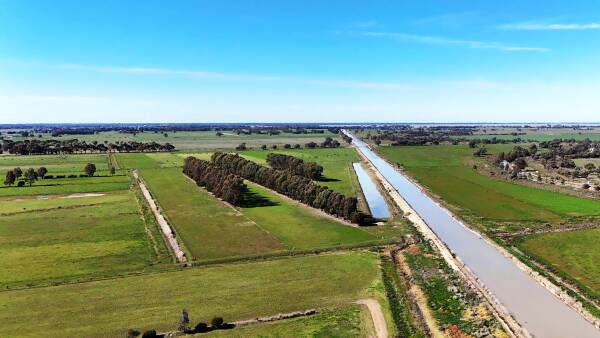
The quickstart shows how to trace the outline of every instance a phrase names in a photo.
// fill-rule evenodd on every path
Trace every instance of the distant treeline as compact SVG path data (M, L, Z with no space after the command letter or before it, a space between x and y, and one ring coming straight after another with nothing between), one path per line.
M228 173L236 175L276 191L289 197L311 206L322 210L330 214L350 220L355 223L362 224L370 223L370 216L363 214L357 210L357 199L353 197L347 197L328 188L317 184L312 180L294 173L288 170L279 170L259 165L236 154L232 154L217 152L212 155L211 160L214 165Z
M323 167L315 162L311 162L305 163L302 159L292 156L281 154L271 153L267 155L267 162L273 169L282 170L288 170L293 173L310 179L317 180L322 177Z
M238 205L242 199L243 192L247 190L247 186L244 184L243 179L234 174L230 174L224 170L205 160L201 160L194 157L185 158L183 170L184 174L191 178L200 186L204 187L211 192L217 197L222 199L234 205Z
M3 140L0 148L0 152L7 152L11 154L25 155L38 154L43 154L47 155L58 154L88 153L119 152L158 152L171 151L176 148L169 143L161 144L154 142L140 142L130 141L132 142L101 143L94 141L88 143L84 141L80 141L76 139L70 140L38 140L34 139L21 141Z
M281 133L304 134L323 134L327 130L336 133L339 128L334 128L317 124L274 124L270 125L260 124L88 124L90 125L82 124L68 125L62 124L49 125L31 124L25 124L23 125L0 125L0 129L7 128L6 134L20 134L24 137L33 137L33 133L44 134L50 134L54 137L65 135L87 135L111 131L134 134L145 132L173 132L198 131L232 131L237 134L263 134L276 135Z

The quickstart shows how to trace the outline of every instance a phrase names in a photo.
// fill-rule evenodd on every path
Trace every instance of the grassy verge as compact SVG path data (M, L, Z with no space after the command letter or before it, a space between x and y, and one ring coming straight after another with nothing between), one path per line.
M389 257L384 255L381 259L382 278L385 289L397 336L404 337L421 337L420 333L416 331L412 324L412 316L409 307L410 303L406 296L406 291L401 281L399 280L395 265Z
M446 263L442 257L427 243L422 241L405 251L404 256L412 272L412 282L416 283L423 291L427 299L427 303L440 329L450 335L461 334L472 335L476 333L479 336L488 334L497 337L504 337L505 333L476 291L472 290Z
M310 316L268 323L239 327L232 330L214 331L208 334L199 334L196 336L221 337L326 337L350 337L365 338L373 336L372 320L368 311L364 306L354 305L349 305L338 308L330 309L326 309Z

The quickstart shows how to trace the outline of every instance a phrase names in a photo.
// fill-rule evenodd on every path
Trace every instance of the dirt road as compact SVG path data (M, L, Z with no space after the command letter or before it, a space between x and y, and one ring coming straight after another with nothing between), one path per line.
M373 321L376 334L376 338L385 338L389 337L388 332L387 325L380 305L378 301L369 297L368 299L362 299L355 302L357 304L366 305L371 315Z
M153 214L155 218L158 223L161 230L167 240L167 243L176 257L178 262L186 262L187 260L185 254L181 249L179 245L171 228L164 217L160 212L158 207L144 183L139 179L137 171L133 171L133 175L138 183L144 197L148 203Z

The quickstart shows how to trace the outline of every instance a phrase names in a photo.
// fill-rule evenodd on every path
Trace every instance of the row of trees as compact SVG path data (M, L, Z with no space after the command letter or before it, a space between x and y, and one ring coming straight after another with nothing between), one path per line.
M240 177L229 173L208 161L198 159L194 157L185 158L183 170L184 174L191 178L200 186L204 187L218 197L232 204L237 205L242 201L243 193L248 189Z
M347 219L359 224L364 224L369 222L369 216L360 213L357 209L357 200L353 197L347 197L328 188L317 184L308 178L295 174L288 170L278 170L259 165L236 154L230 154L217 152L212 155L211 161L215 166L224 170L229 173L234 174L246 179L274 190L291 198L302 202L313 207L320 209L330 214Z
M288 170L297 175L299 175L310 179L317 180L321 179L323 170L323 167L315 162L310 162L306 163L301 159L290 155L270 153L267 157L266 161L272 168L280 170Z
M171 151L176 148L169 143L161 144L154 142L137 142L133 141L129 142L104 143L100 143L96 141L88 142L75 139L71 140L28 140L20 141L4 140L0 148L0 153L5 151L11 154L25 155L38 154L46 154L44 155L57 154L90 153L117 152L158 152Z
M37 169L37 171L32 168L28 168L24 173L20 167L17 167L7 172L5 178L4 185L9 186L9 187L13 185L18 181L18 186L23 186L27 183L30 187L40 176L43 179L48 171L45 167L41 167ZM17 181L22 178L23 180Z
M27 183L30 187L34 183L39 179L54 178L54 175L47 175L48 171L46 167L39 167L36 171L32 168L27 169L24 173L20 167L16 167L6 173L4 184L9 187L17 183L18 186L23 186ZM96 166L92 163L88 163L84 168L85 176L89 177L94 176L96 170ZM110 172L113 174L115 173L115 168L111 166ZM60 175L55 178L64 178L66 175ZM76 175L71 175L68 177L76 177Z

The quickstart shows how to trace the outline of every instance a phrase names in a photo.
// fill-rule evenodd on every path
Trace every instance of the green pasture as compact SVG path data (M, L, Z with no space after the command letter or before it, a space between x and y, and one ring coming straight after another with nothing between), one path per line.
M600 202L596 200L581 198L526 186L488 177L480 174L471 168L472 164L478 164L479 159L475 159L472 155L473 150L464 145L443 145L439 146L406 147L390 146L379 148L380 153L394 163L400 163L406 171L434 193L447 202L474 216L497 221L531 221L558 222L575 216L593 216L600 215ZM492 152L502 151L511 146L501 145L494 145L487 148Z
M10 196L0 197L0 215L4 215L22 213L42 211L61 208L71 208L81 206L89 206L107 203L129 202L129 191L116 191L108 194L103 193L86 195L82 194L54 195L44 196Z
M360 160L355 150L351 148L319 148L315 149L303 149L253 150L239 151L238 153L245 158L267 167L266 158L269 153L275 153L291 155L302 159L306 162L316 162L324 168L322 181L317 182L321 185L327 186L338 192L348 196L356 196L358 187L358 183L352 168L352 163ZM183 159L190 156L205 160L210 160L212 153L208 152L192 153L186 152L177 154L182 160L180 166L183 164Z
M493 131L492 128L487 128L485 131L481 130L474 135L454 136L452 138L483 139L489 139L493 138L507 140L512 140L516 138L519 138L525 141L531 140L534 141L550 141L556 139L569 139L582 140L589 139L595 141L600 141L600 129L594 128L591 130L575 130L571 128L536 129L534 128L522 128L519 130L516 128L497 128ZM511 133L525 133L525 135L511 135Z
M549 233L527 236L518 241L518 247L553 268L566 273L576 280L580 284L587 288L596 299L600 298L600 229L591 229L568 232Z
M95 141L101 143L131 142L129 141L144 142L170 143L179 150L202 149L230 149L235 147L244 142L250 147L259 147L264 144L269 145L275 144L280 146L287 143L292 144L298 143L302 145L312 141L318 143L323 142L326 137L338 138L338 135L325 130L324 134L301 134L283 133L271 136L259 134L245 135L239 135L235 134L231 131L223 131L223 136L217 136L215 131L168 132L166 138L163 133L145 132L137 133L136 135L116 132L117 131L104 132L88 135L65 135L58 137L53 137L49 134L39 134L43 137L36 135L35 139L39 140L54 139L63 140L76 139L90 143ZM23 140L23 137L14 135L13 140Z
M4 180L6 172L16 167L20 167L24 171L29 168L37 169L42 166L48 168L48 175L84 174L84 168L87 163L94 163L97 168L97 173L100 175L109 173L108 160L107 154L82 154L80 155L46 155L10 156L4 156L0 157L0 174Z
M14 186L10 187L0 187L0 196L27 196L40 195L63 194L102 192L123 190L128 189L131 180L127 175L122 175L109 176L79 177L75 178L51 179L39 180L31 186L18 187Z
M235 209L225 204L199 187L182 173L180 168L168 168L164 169L142 169L140 172L149 189L158 202L164 215L175 229L179 239L189 251L194 259L207 260L224 257L249 255L275 251L284 249L281 243L270 234L259 227L251 220Z
M294 156L302 159L306 162L316 162L323 167L323 179L318 183L348 196L356 196L357 182L352 167L352 163L360 160L356 151L352 148L320 148L318 149L297 149L275 150L253 150L240 152L240 154L248 159L264 165L266 165L266 158L269 153L279 153Z
M351 244L375 240L377 238L361 228L355 228L341 224L320 214L315 210L302 204L283 197L259 185L246 181L249 191L245 201L240 209L244 215L282 242L287 249L302 249L328 247L346 244Z
M281 321L237 327L232 330L221 330L213 331L207 334L197 334L196 337L208 336L209 337L274 337L316 337L341 338L350 337L363 338L372 337L374 334L372 319L366 307L359 305L348 305L339 308L331 309L327 309L307 317L303 317Z
M207 268L188 268L184 270L42 288L0 292L0 318L3 336L38 337L111 337L124 336L128 329L170 331L176 328L180 311L186 308L193 323L209 321L213 316L221 316L227 321L241 320L319 307L334 307L370 296L381 285L377 255L369 252L354 252L280 259L251 263L232 264Z
M0 207L2 213L14 213L0 216L0 288L62 282L91 277L109 276L123 272L142 270L153 261L153 252L149 244L134 196L131 192L121 191L100 196L63 199L59 196L46 200L33 199L11 200L3 198Z

